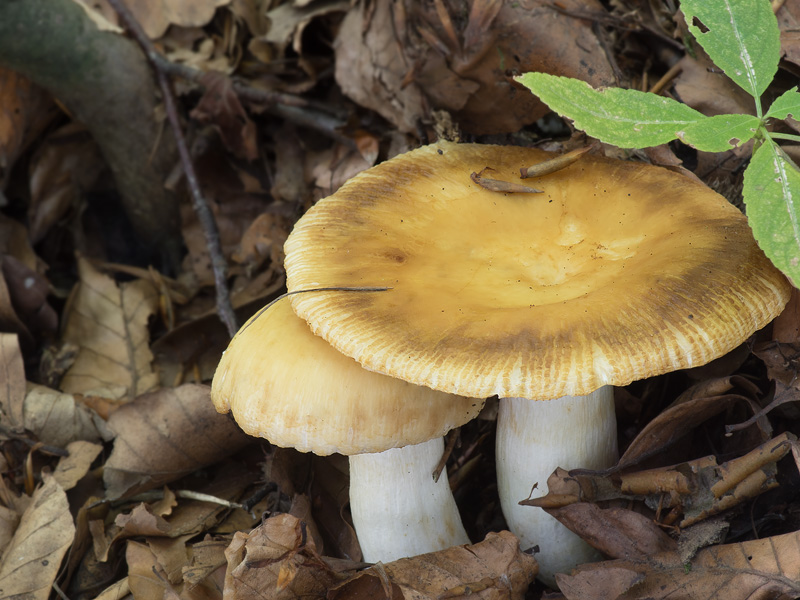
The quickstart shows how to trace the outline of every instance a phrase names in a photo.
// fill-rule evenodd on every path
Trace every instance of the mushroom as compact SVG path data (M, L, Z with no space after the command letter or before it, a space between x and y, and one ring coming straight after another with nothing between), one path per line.
M617 458L612 386L706 363L732 349L772 319L787 302L791 286L758 249L743 215L723 198L701 184L662 168L588 155L564 169L535 180L541 194L502 194L475 186L469 175L491 166L493 179L516 180L520 169L554 156L536 149L439 142L401 155L359 174L301 218L286 242L287 285L291 291L340 286L384 286L392 288L381 294L308 293L291 296L292 307L318 335L371 370L451 393L482 398L496 394L501 398L497 436L498 479L503 513L525 548L539 544L540 577L552 585L554 575L592 558L593 550L539 508L518 505L537 483L536 495L546 494L546 478L556 468L608 468Z
M356 361L341 354L311 332L306 324L292 312L289 301L282 299L253 316L236 334L220 361L212 383L211 397L218 412L231 412L245 433L264 438L276 445L325 456L335 452L350 456L350 497L353 520L365 561L387 561L469 543L445 474L435 483L432 474L444 451L443 434L477 416L484 402L452 395L365 370Z

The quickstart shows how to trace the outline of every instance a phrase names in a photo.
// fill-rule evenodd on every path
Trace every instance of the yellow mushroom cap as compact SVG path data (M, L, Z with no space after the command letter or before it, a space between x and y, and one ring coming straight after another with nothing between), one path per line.
M529 148L439 143L398 156L356 176L333 195L318 202L296 225L286 244L287 285L291 291L328 287L385 286L390 290L377 292L320 291L292 295L292 306L315 333L368 368L439 390L477 397L493 395L543 399L586 394L605 384L623 385L635 380L705 363L729 351L776 316L788 300L791 286L758 249L744 216L719 195L699 183L662 168L586 155L564 170L533 180L543 194L507 194L488 191L472 182L469 175L490 166L487 177L518 182L520 169L552 158L552 154Z
M211 398L218 412L231 411L238 424L248 434L265 438L276 445L324 455L338 452L346 455L379 452L392 448L421 443L437 437L477 416L484 402L439 392L384 375L367 371L354 360L339 353L322 339L312 334L305 322L293 313L288 300L282 299L254 316L239 330L221 359L212 382Z

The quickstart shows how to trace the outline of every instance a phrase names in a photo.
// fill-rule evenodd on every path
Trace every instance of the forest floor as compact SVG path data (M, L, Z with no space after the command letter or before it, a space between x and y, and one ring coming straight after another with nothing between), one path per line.
M175 150L152 157L180 220L170 241L150 233L118 187L120 167L99 139L91 113L71 106L38 71L0 69L0 337L0 596L110 598L213 600L261 598L570 598L800 598L800 462L797 363L800 346L800 307L795 296L775 322L709 365L639 381L615 391L621 464L603 474L554 475L549 488L576 500L551 511L608 556L559 580L560 593L533 581L536 554L507 533L498 498L494 462L496 398L471 422L452 433L447 475L473 545L374 567L364 564L348 511L347 458L304 454L244 435L229 417L217 414L209 398L210 382L230 335L215 287L215 252L187 185L188 165ZM582 79L595 86L617 86L666 94L708 115L753 112L752 100L713 66L693 41L673 0L530 0L521 2L426 0L389 2L229 0L126 0L161 59L158 66L171 82L199 189L215 220L237 325L285 291L283 245L298 217L353 176L393 156L439 139L537 147L562 153L591 143L513 80L514 75L538 70ZM621 159L653 163L695 177L741 207L742 174L752 147L705 154L677 142L636 152L598 144L591 152ZM792 86L800 69L800 1L773 2L782 34L782 60L772 96ZM51 8L83 24L79 36L101 34L117 42L126 35L110 2L96 0L74 13L77 0L57 0ZM174 138L158 91L153 112L116 114L117 123L154 125L158 145ZM132 35L123 42L140 52Z

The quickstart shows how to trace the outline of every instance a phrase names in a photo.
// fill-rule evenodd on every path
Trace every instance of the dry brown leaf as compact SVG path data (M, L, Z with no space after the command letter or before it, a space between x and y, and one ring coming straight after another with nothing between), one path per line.
M346 582L336 587L329 596L332 600L353 600L364 597L391 600L435 600L468 596L488 600L522 599L538 571L538 565L533 557L520 551L518 539L511 532L503 531L498 533L489 533L484 541L473 545L453 547L442 551L399 560L363 571ZM386 589L391 586L392 595L386 595Z
M58 392L44 386L30 384L23 404L25 428L33 433L41 442L58 447L65 447L71 442L81 440L91 442L109 441L113 436L102 419L94 412L76 402L73 395Z
M128 577L126 577L111 585L94 598L94 600L120 600L127 597L131 592Z
M23 430L23 405L26 387L24 366L17 334L0 332L0 379L3 383L0 387L0 421L5 426L17 432Z
M278 47L278 51L282 54L289 44L298 55L302 54L302 34L306 27L314 18L335 12L346 12L351 6L350 2L345 0L322 0L311 3L286 2L267 12L266 16L268 20L269 27L264 39Z
M25 325L18 317L12 304L10 292L0 269L0 329L7 333L12 333L18 335L18 344L27 351L32 350L35 346L35 340ZM0 262L4 260L4 256L0 254Z
M48 302L47 298L50 293L50 285L45 277L13 256L5 255L0 262L3 276L7 284L10 298L18 316L26 327L37 340L46 339L51 339L55 336L58 325L58 316Z
M149 509L147 505L143 503L138 503L130 513L116 515L115 524L122 529L122 533L115 538L138 536L164 536L169 532L170 528L169 524L160 516L153 514Z
M229 4L230 0L128 0L126 4L151 39L156 39L162 36L171 24L187 27L199 27L208 23L214 15L216 8Z
M677 548L676 542L671 538L656 524L654 520L634 511L621 508L613 508L603 509L592 503L580 502L561 508L546 511L594 547L610 557L624 559L634 559L641 558Z
M332 149L328 149L318 153L308 153L306 157L308 168L315 187L314 196L320 198L332 194L347 181L359 173L373 166L374 162L369 162L359 151L338 144Z
M215 539L207 535L203 540L192 545L191 562L183 571L183 577L186 582L192 585L196 585L200 583L217 570L227 564L225 556L225 548L229 545L229 540Z
M680 101L708 116L736 113L748 114L753 112L754 108L752 97L734 83L723 73L717 68L700 47L696 47L697 59L688 54L678 62L681 70L675 80L674 85L675 91Z
M13 510L4 506L0 505L0 548L7 548L19 524L20 519L20 515Z
M108 427L117 434L112 453L104 468L104 480L109 498L128 496L167 483L224 458L246 445L251 439L239 430L233 421L215 411L210 400L208 386L187 384L177 388L163 390L138 397L113 413L109 419Z
M201 82L204 87L204 93L195 108L191 111L190 116L202 123L211 123L218 132L225 147L237 157L252 161L258 157L257 134L255 125L246 112L233 88L233 83L231 79L222 73L210 71L203 75Z
M339 561L334 567L318 555L313 540L306 535L305 524L288 513L271 517L249 533L237 532L225 552L228 564L225 580L224 597L231 600L261 600L265 599L286 600L297 598L324 598L328 589L342 579L345 569L352 570L355 564Z
M568 600L605 600L616 598L628 600L684 599L725 600L771 600L797 598L800 594L800 531L787 534L748 542L709 547L699 551L690 562L683 562L676 552L664 553L642 560L616 560L580 566L572 575L556 575L559 587Z
M54 478L64 490L72 489L89 471L92 464L102 450L102 445L84 441L74 441L67 445L66 449L69 453L69 455L60 459L53 474Z
M28 233L27 228L20 223L7 217L0 212L0 255L10 255L16 258L27 267L40 273L45 271L46 267L36 254L31 244Z
M177 600L179 592L168 580L167 575L159 563L157 557L149 547L145 544L129 540L127 544L126 557L128 568L128 583L133 597L137 600Z
M63 341L76 344L80 349L74 363L62 379L62 391L69 393L92 394L108 398L134 397L151 390L158 385L158 378L151 365L153 357L149 347L148 319L158 307L158 292L150 281L140 280L118 284L111 278L99 272L86 259L78 258L80 280L71 296L69 304L65 309L65 325Z
M609 63L589 20L572 17L569 13L605 12L599 1L569 0L557 3L563 12L555 10L549 0L533 0L528 2L472 2L469 14L449 14L443 2L408 2L360 4L345 16L336 39L336 79L343 92L359 104L376 111L402 131L414 132L420 123L432 124L432 109L448 110L464 129L472 133L497 133L517 131L524 125L534 122L549 111L537 98L513 82L511 74L538 71L582 79L596 86L614 85L614 79ZM580 45L563 41L581 39Z
M71 122L51 134L38 147L29 165L31 196L28 212L31 239L35 243L40 242L50 230L68 211L77 209L78 199L95 184L102 171L106 168L96 144L84 126L76 122Z
M742 401L748 402L748 398L742 395L725 393L736 385L752 393L753 389L752 384L740 377L726 377L718 380L702 382L686 391L682 396L644 427L631 443L619 462L620 468L634 464L661 451L691 431L694 427L725 410L734 403Z
M44 474L43 484L34 492L31 504L22 516L18 527L9 545L5 547L0 564L0 588L4 597L23 597L32 600L46 600L50 597L52 585L58 573L62 559L73 540L75 530L66 495L54 478Z

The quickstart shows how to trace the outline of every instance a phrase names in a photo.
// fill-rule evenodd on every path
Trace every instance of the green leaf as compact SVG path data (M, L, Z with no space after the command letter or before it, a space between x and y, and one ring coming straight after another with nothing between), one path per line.
M677 131L677 136L685 143L699 150L709 152L723 152L743 144L754 136L761 122L756 116L743 114L723 114L703 119L689 125L681 131Z
M796 120L800 120L800 92L799 94L796 86L784 93L774 101L767 112L766 117L779 119L783 120L790 116Z
M736 83L758 100L776 75L780 54L780 35L776 17L773 13L769 0L682 0L680 6L691 32L715 64L719 67Z
M525 74L515 79L528 88L559 115L570 118L577 128L602 141L623 148L641 148L659 145L675 139L678 131L685 130L688 125L707 118L701 113L674 100L649 93L615 88L597 90L580 80L534 72Z
M771 140L767 139L756 151L744 175L743 197L747 207L747 216L755 237L759 245L772 262L790 279L795 286L800 285L800 173L787 161L780 148Z

